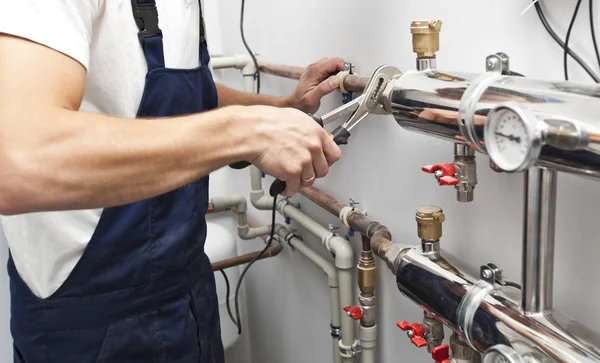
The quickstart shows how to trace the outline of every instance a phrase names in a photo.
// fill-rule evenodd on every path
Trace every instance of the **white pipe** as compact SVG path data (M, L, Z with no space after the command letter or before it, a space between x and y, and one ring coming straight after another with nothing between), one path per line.
M237 230L239 237L245 240L249 240L270 234L270 226L261 226L254 228L250 228L247 221L247 202L245 197L236 195L236 196L213 198L211 199L210 203L213 207L214 212L220 212L228 210L233 210L237 216Z
M265 196L265 194L262 186L262 182L261 171L256 167L253 164L250 169L251 169L251 187L250 196L251 202L254 207L259 210L271 210L273 206L273 197Z
M325 228L292 205L285 203L279 203L278 208L279 212L286 217L295 221L314 235L319 238L329 251L334 253L335 257L335 264L338 272L340 295L340 309L349 306L354 305L354 298L352 276L354 265L354 252L350 242L343 238L334 235ZM341 320L342 338L339 342L340 350L348 352L353 348L357 348L357 342L355 338L355 324L353 319L345 315ZM351 362L352 358L349 356L343 358L343 362Z
M331 322L331 329L341 329L341 312L339 308L341 305L340 298L339 287L330 287L331 314L332 315ZM342 358L339 351L339 336L334 336L333 331L332 332L332 336L333 358L334 363L342 363ZM336 284L338 283L336 280Z
M338 278L338 270L328 261L299 239L293 236L289 241L290 246L302 254L317 266L323 270L328 277L328 285L330 289L331 315L331 329L340 329L341 314L340 303L339 283ZM339 350L338 344L339 338L335 336L332 336L333 344L333 359L334 363L341 363L342 359ZM277 234L287 240L291 232L282 226L277 226Z
M361 343L362 350L361 355L361 363L375 363L376 361L375 357L376 353L375 349L377 337L377 326L375 325L371 327L366 327L360 326L359 331L359 336Z
M254 64L252 60L249 55L231 55L233 56L217 57L211 57L211 66L215 69L221 69L234 68L242 70L251 62L254 68Z

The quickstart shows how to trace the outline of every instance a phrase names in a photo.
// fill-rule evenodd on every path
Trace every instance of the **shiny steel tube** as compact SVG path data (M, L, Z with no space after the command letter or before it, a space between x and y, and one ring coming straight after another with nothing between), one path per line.
M525 314L521 311L519 302L520 294L517 289L508 287L480 288L487 283L471 277L461 266L461 262L446 253L442 253L443 258L432 259L421 252L420 247L404 248L400 257L396 275L399 290L425 310L439 319L452 329L458 331L467 338L472 347L481 352L497 344L503 344L511 346L523 356L543 357L548 361L566 363L575 363L600 362L600 334L590 330L580 324L552 311L542 314ZM465 312L472 312L470 319L463 319ZM463 323L468 320L468 324Z
M525 199L522 274L522 309L527 313L540 313L552 309L553 291L554 240L556 208L557 180L556 171L537 168L533 168L526 173L525 180Z
M483 132L488 112L498 105L511 101L524 105L542 122L548 125L564 124L581 131L584 143L574 142L568 145L543 146L538 165L548 167L561 171L600 178L600 120L597 116L600 112L600 86L571 82L534 80L522 77L504 76L497 73L488 73L482 74L426 70L424 71L410 71L403 74L389 87L385 97L398 124L406 129L424 133L451 141L468 143L479 151L486 153L483 137Z

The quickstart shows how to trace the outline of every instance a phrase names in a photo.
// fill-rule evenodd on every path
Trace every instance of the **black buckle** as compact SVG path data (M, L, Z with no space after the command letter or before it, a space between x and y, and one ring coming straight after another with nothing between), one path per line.
M158 24L158 12L155 4L137 5L136 0L132 0L133 12L134 17L137 25L140 30L138 34L139 41L143 43L144 39L149 37L156 36L162 36L162 32Z

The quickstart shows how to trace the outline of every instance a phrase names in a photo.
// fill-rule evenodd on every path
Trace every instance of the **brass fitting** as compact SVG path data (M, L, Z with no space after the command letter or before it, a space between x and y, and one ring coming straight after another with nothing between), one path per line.
M372 252L368 251L363 251L359 260L358 267L357 265L358 273L358 285L361 293L368 296L374 294L376 285L376 266L375 261L373 257Z
M420 20L411 22L411 32L413 40L413 50L417 55L418 58L435 58L437 50L439 52L439 35L442 25L442 20Z
M445 220L445 216L442 209L437 206L422 206L416 212L416 219L418 227L418 235L421 240L425 242L438 242L442 235L442 224Z

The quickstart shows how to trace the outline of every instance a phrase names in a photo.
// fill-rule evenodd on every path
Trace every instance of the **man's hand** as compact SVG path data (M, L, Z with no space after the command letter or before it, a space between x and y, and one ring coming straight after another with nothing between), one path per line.
M339 147L332 141L327 132L304 113L291 108L277 108L265 106L253 106L245 108L233 109L235 113L240 113L234 118L247 120L244 125L249 135L248 144L251 150L246 159L263 171L287 183L287 187L283 194L285 196L292 196L301 188L311 186L317 178L321 178L327 175L330 166L340 159L341 153Z
M306 68L299 81L299 83L294 92L286 98L286 104L292 107L308 113L314 113L319 109L321 98L330 93L339 87L339 80L336 74L344 70L344 60L340 58L324 58Z

